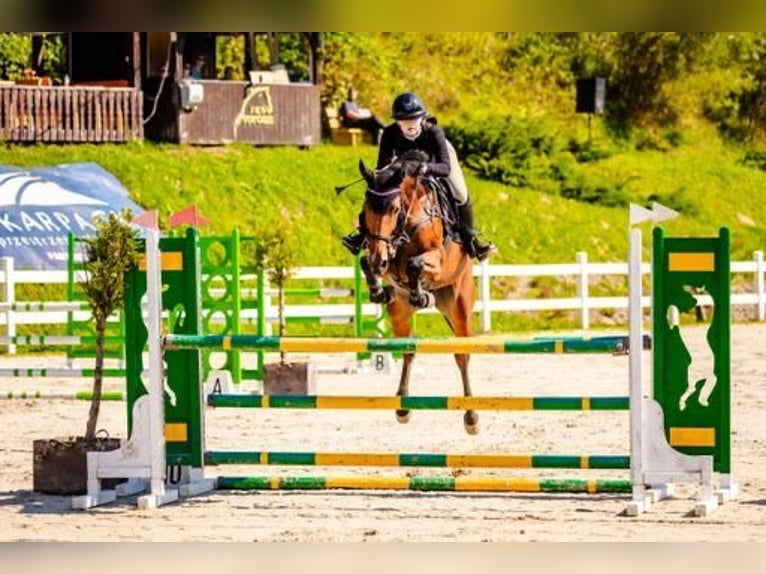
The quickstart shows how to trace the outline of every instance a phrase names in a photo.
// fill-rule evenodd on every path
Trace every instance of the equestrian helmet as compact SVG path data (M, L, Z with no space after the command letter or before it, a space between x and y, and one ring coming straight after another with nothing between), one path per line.
M395 98L392 107L392 117L396 120L404 120L420 118L426 115L426 110L422 102L418 96L411 92L407 92L401 94Z

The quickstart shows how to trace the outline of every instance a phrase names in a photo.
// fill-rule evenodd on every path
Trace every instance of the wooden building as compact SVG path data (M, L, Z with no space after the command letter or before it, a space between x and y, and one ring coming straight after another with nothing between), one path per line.
M217 33L151 32L127 32L123 33L66 33L68 68L67 85L47 86L44 78L30 78L11 85L0 85L0 139L21 142L110 142L129 141L144 138L167 142L213 145L236 141L250 144L310 146L319 143L321 135L317 53L319 45L319 33L303 33L310 76L304 82L291 82L279 59L277 34L265 34L269 49L269 62L264 70L255 69L255 35L243 32L245 43L244 76L249 81L218 79L215 62ZM40 50L40 41L32 43L34 51Z

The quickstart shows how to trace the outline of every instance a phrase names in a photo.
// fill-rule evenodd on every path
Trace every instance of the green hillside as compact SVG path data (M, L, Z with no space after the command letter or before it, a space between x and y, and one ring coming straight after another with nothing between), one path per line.
M377 148L341 148L325 145L306 151L290 148L263 149L240 146L209 148L141 144L128 146L41 146L0 148L0 163L7 165L36 166L83 161L96 161L117 176L130 191L133 198L146 209L159 209L162 223L174 211L193 203L212 221L208 233L224 233L237 226L244 234L258 234L261 228L290 221L300 240L299 260L305 265L346 264L352 259L340 244L339 237L353 228L363 192L361 184L336 197L333 187L359 177L355 166L360 158L373 164ZM631 201L644 202L656 199L680 210L684 216L666 225L671 234L714 234L721 225L732 228L734 259L750 258L753 250L766 247L766 204L762 199L766 183L766 172L742 164L744 150L724 145L714 138L678 148L669 153L625 151L580 167L584 177L594 181L606 178L626 180ZM468 179L476 206L477 220L484 235L496 242L499 248L494 263L572 262L577 251L587 251L592 261L625 260L627 211L625 206L608 207L529 189L521 189L483 180L469 172Z

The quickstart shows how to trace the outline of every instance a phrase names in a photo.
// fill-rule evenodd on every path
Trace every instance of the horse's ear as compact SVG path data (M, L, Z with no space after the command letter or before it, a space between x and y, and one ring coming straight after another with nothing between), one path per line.
M360 174L364 178L368 185L368 187L373 187L374 179L374 175L372 171L366 167L366 166L361 158L358 165Z

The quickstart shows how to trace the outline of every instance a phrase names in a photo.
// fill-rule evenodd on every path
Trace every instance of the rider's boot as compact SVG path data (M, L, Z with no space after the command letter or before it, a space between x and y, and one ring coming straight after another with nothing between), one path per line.
M490 252L495 251L495 246L491 243L483 243L478 238L474 226L473 210L470 198L463 204L458 206L458 212L460 223L459 231L465 250L471 258L476 258L481 261L487 258Z
M342 238L342 243L353 255L357 255L364 246L366 240L367 232L364 216L364 212L360 212L359 217L359 224L358 229Z

